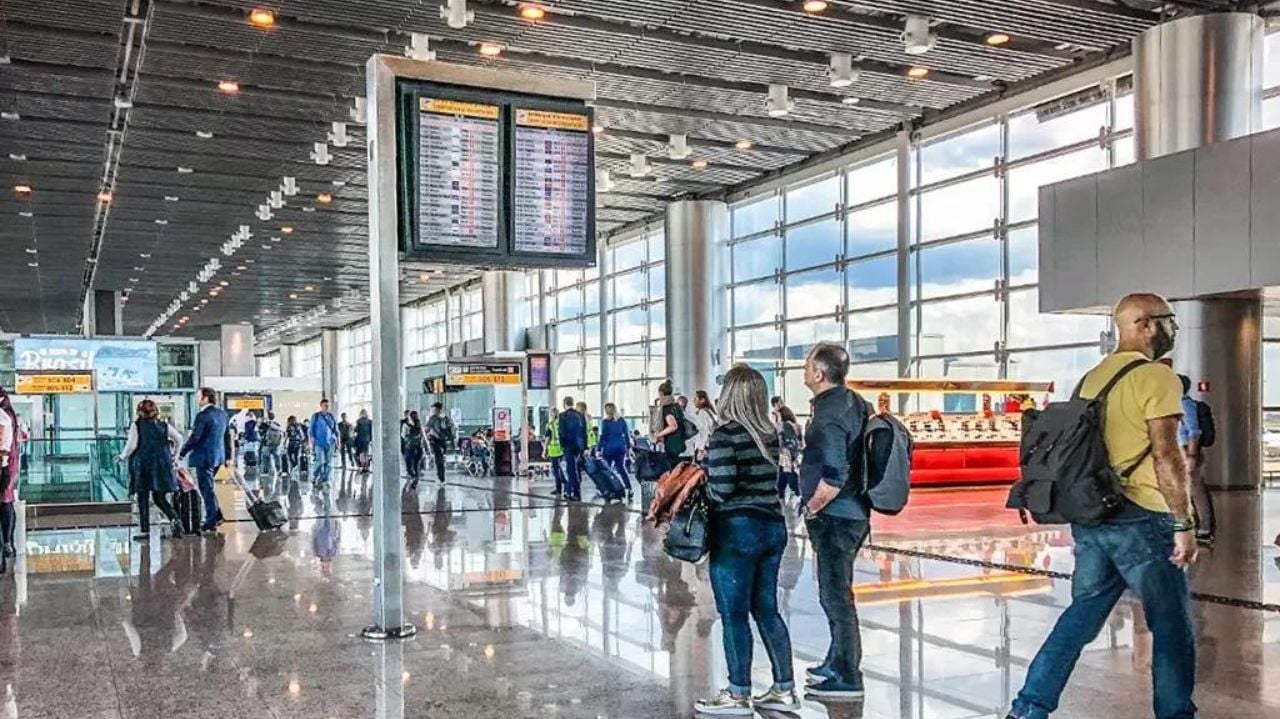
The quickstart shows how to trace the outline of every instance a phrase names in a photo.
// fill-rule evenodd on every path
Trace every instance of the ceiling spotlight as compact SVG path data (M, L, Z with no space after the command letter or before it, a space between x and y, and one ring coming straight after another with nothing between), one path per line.
M25 154L14 153L10 153L8 156L10 160L20 162L28 160Z
M163 226L167 226L169 220L165 219L159 219L159 218L154 220L155 224L158 225Z
M295 293L290 293L289 295L289 299L294 300L296 300L299 296Z
M0 111L0 119L12 121L16 121L20 119L20 114L15 111Z
M346 123L340 122L333 122L331 125L331 131L328 136L329 141L332 143L334 147L343 148L347 146L349 142Z
M671 160L680 160L688 158L692 151L688 148L687 135L683 134L671 134L669 137L668 154Z
M986 44L993 46L1001 46L1007 44L1011 39L1010 35L1000 32L993 32L986 37L985 40Z
M343 180L333 180L331 182L332 186L339 188L345 187L347 183Z
M316 288L312 285L305 285L304 290L308 292L314 292Z
M201 139L212 139L214 136L212 132L200 130L195 131L196 136Z
M33 213L29 211L20 211L18 216L25 218L29 218L33 217Z
M208 298L202 298L200 301L201 305L208 304L209 302Z
M29 248L26 248L25 251L27 254L34 255L38 253L38 249L33 247Z
M102 191L97 194L97 200L102 203L110 203L113 198L113 194L108 191Z
M26 265L30 268L38 268L40 264L36 261L32 261Z
M139 257L143 259L150 259L152 255L149 253L141 253L140 252Z
M652 173L652 168L647 161L647 157L642 153L633 153L630 157L630 176L633 178L642 178L647 176Z
M615 183L609 170L601 168L596 170L596 189L597 193L608 193L614 191ZM424 274L423 279L427 278Z
M225 94L236 94L241 90L238 82L230 80L221 80L217 86L219 91Z
M437 56L436 52L430 49L430 37L427 33L413 32L410 35L410 44L404 47L404 52L407 58L422 61L434 61Z
M23 183L14 185L13 189L16 194L23 195L28 195L32 193L32 189L31 185Z
M813 14L824 12L828 7L828 2L825 0L804 0L802 7L805 12Z
M503 49L501 45L493 42L482 42L479 48L479 52L482 56L489 57L495 57L501 54Z
M283 226L280 230L282 234L292 234L295 229L291 226Z
M908 14L905 20L905 27L901 37L904 47L904 53L911 55L917 55L926 53L936 45L937 35L931 30L929 17L920 15Z
M540 6L531 4L525 4L520 9L520 13L521 17L527 20L534 21L540 20L544 18L546 14L545 9Z
M256 27L264 29L269 28L274 26L276 21L275 13L271 10L266 8L259 7L250 11L248 18L250 24Z
M861 102L861 98L853 96L847 96L842 98L841 103L847 105L856 105Z
M167 202L176 202L180 201L180 197L171 195L166 195L163 199Z
M180 174L190 174L194 172L194 169L189 167L179 166L176 171Z
M920 66L916 66L910 68L907 72L907 77L914 79L921 79L927 76L930 72L928 68Z
M744 151L749 150L753 148L754 144L752 140L746 138L738 140L735 144L735 148Z
M462 29L474 21L475 16L473 11L468 10L466 0L447 0L446 4L440 7L440 17L446 20L449 27L456 29Z
M229 286L229 282L225 280L219 282L219 285L223 287Z
M316 202L320 204L327 204L331 203L333 198L331 194L326 192L322 192L317 195Z
M327 142L315 142L313 151L310 156L313 161L318 165L324 166L329 164L331 160Z
M773 117L780 117L786 115L795 108L795 102L789 99L789 89L787 85L774 83L769 85L768 96L766 100L766 108L769 115Z
M704 170L708 167L709 163L706 159L698 159L691 163L693 169L698 170Z
M830 78L829 83L831 87L839 88L848 87L858 80L859 74L852 66L853 56L848 53L837 52L831 53L828 73Z

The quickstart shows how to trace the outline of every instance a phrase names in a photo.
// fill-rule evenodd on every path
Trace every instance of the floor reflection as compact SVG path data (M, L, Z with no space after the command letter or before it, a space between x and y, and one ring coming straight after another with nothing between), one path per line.
M371 610L372 490L368 478L345 475L324 492L291 478L257 478L255 489L286 504L291 521L284 533L258 533L249 521L229 522L218 536L137 544L126 527L28 533L17 573L0 578L0 684L4 717L180 717L219 714L289 717L689 718L692 702L723 684L725 671L719 626L705 567L673 561L661 551L661 535L642 523L635 507L556 503L523 483L488 480L487 486L423 485L402 491L407 607L422 634L405 644L370 644L357 637ZM1070 571L1070 542L1062 531L1008 523L976 496L924 492L906 515L878 524L874 543L857 565L868 693L864 703L825 705L808 700L800 716L937 719L1002 716L1032 656L1070 595L1065 581L1000 566ZM1206 716L1265 717L1280 711L1280 689L1264 680L1280 667L1280 613L1196 602L1201 652L1200 702ZM1148 716L1151 639L1138 606L1124 601L1082 660L1058 717L1098 717L1097 706L1114 707L1112 716ZM1236 518L1192 578L1197 588L1230 597L1274 601L1280 583L1279 550L1268 542L1278 509L1274 491L1261 497L1231 494L1221 510ZM780 575L780 603L793 635L798 672L816 662L826 650L826 624L817 601L812 550L802 536L789 544ZM759 651L755 677L761 689L770 682L767 660ZM951 557L945 561L904 554L903 550Z

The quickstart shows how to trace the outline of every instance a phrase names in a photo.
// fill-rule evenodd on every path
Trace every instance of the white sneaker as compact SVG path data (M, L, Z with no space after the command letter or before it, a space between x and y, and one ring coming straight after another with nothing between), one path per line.
M803 707L795 690L782 691L775 688L772 688L766 692L754 697L753 702L756 709L774 710L784 712L798 712Z
M706 715L723 716L754 716L754 711L749 697L736 697L727 689L723 689L715 699L696 701L694 707L696 712Z

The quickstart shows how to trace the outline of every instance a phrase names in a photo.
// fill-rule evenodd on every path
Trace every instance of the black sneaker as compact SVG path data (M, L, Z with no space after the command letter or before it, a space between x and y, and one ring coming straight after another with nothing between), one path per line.
M812 684L806 687L806 696L822 699L856 699L865 696L865 689L861 681L855 682L842 681L836 678L830 678L816 684Z
M817 665L806 670L806 684L811 685L819 684L830 679L835 678L835 673L831 668L826 665Z

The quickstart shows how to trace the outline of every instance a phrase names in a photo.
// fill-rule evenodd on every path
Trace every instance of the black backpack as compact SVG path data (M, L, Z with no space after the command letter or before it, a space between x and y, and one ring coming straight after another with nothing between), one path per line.
M1151 453L1149 446L1134 463L1118 476L1112 467L1104 438L1105 407L1108 394L1128 373L1150 362L1146 359L1133 361L1118 371L1093 399L1081 399L1082 380L1069 400L1050 404L1042 410L1028 410L1023 413L1023 431L1020 448L1021 479L1011 488L1006 507L1018 510L1025 523L1028 512L1037 524L1089 523L1101 521L1117 513L1124 503L1123 483Z
M1196 409L1198 425L1201 432L1200 441L1200 448L1205 449L1213 446L1216 440L1216 427L1211 407L1205 402L1198 400L1194 400Z

